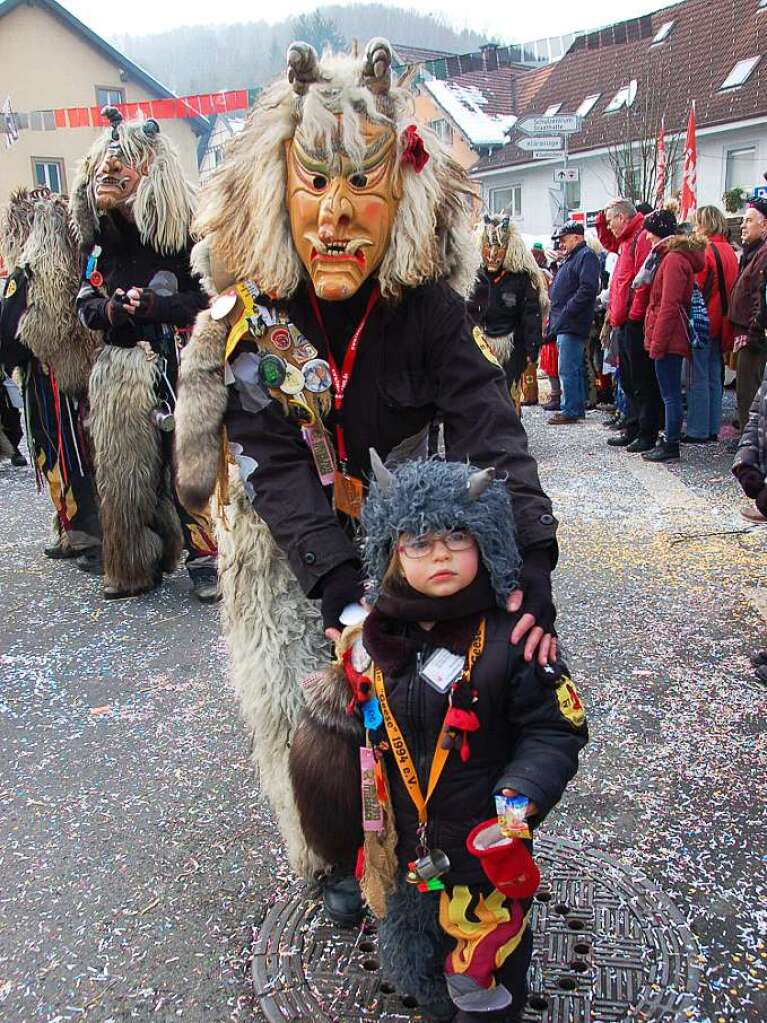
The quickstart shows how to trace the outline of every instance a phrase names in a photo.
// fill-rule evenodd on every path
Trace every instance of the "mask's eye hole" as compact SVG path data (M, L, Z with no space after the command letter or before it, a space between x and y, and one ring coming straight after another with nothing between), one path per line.
M367 176L360 173L352 175L349 179L349 183L355 188L362 188L366 187L368 180Z
M327 185L327 178L323 175L318 174L313 177L312 183L314 188L319 191L324 189Z

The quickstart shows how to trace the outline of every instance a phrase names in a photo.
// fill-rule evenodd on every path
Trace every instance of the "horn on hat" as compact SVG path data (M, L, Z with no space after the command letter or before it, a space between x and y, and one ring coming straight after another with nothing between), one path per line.
M119 141L118 127L124 120L122 113L116 107L107 105L100 112L102 117L108 119L112 127L111 139L115 142Z
M392 490L394 481L394 477L390 470L387 468L374 448L369 448L371 466L374 476L383 496L389 496Z
M370 40L366 45L364 62L362 71L363 81L368 90L377 95L383 95L389 92L391 85L392 50L389 41L379 36Z
M300 96L304 95L310 85L319 81L320 77L319 59L316 51L311 44L301 41L293 41L287 49L287 76L296 94Z
M149 118L143 123L142 128L145 135L150 139L154 139L160 132L160 127L158 122L153 118Z
M471 474L467 482L467 489L470 499L477 500L489 486L495 478L496 473L494 467L489 467Z

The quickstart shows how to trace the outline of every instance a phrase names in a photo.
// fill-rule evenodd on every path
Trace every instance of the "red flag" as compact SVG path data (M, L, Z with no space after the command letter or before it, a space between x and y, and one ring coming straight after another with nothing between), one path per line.
M150 105L152 117L159 119L175 118L176 114L176 99L162 99L152 101Z
M693 101L689 116L684 156L683 179L680 216L683 221L688 220L697 207L697 156L696 135L695 102Z
M662 118L661 125L657 141L656 150L657 163L656 164L656 187L655 204L656 208L662 208L667 182L667 155L665 145L665 118Z
M66 110L63 108L58 108L54 110L54 119L56 128L67 128Z
M233 111L247 109L248 105L247 98L247 90L238 90L236 91L229 91L225 93L226 107L226 111Z

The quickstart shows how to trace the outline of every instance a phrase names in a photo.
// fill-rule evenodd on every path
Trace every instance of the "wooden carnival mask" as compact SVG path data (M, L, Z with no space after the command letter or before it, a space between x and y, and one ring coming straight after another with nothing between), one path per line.
M149 172L149 159L140 167L133 166L126 154L120 137L120 125L123 119L119 111L113 107L105 107L101 114L109 119L112 126L111 142L94 174L94 193L97 210L101 213L125 206L134 196L142 177ZM144 124L141 129L150 141L159 131L159 126L156 121L149 119Z
M286 200L294 244L319 297L332 301L350 298L379 267L387 250L400 196L395 158L397 150L395 132L391 125L360 117L360 129L366 147L360 160L352 160L342 145L344 113L336 112L337 126L330 151L314 149L298 129L294 137L286 142L287 183ZM376 39L368 44L362 82L374 93L385 93L389 89L391 54L388 43ZM288 53L290 79L297 93L302 96L309 86L320 81L316 53L306 44L293 44Z
M507 252L509 237L509 218L505 216L500 218L496 217L485 217L485 224L482 241L482 263L486 270L491 274L499 272L503 267Z

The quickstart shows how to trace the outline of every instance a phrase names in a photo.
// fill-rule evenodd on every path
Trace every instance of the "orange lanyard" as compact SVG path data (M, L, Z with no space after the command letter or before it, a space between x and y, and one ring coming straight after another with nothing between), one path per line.
M391 750L407 792L418 812L419 823L423 828L427 821L427 805L436 788L451 750L442 746L446 731L444 722L439 734L430 769L426 794L422 792L412 758L399 726L391 710L386 694L383 675L377 665L374 669L374 684ZM463 681L468 682L475 664L484 649L486 629L485 619L482 619L468 652L466 666L463 673Z

